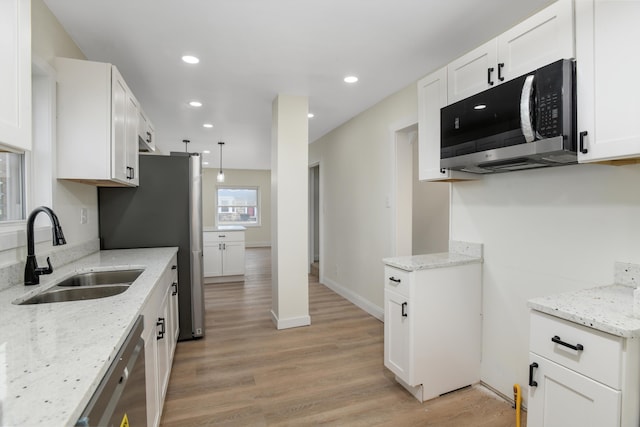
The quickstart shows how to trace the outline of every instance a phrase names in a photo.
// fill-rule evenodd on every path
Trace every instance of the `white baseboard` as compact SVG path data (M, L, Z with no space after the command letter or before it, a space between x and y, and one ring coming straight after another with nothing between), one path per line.
M304 326L308 326L312 323L309 315L291 318L285 319L279 319L272 309L271 311L271 315L273 323L275 324L278 330L285 329L300 327Z
M334 281L323 276L320 281L320 282L332 290L377 319L384 322L384 312L383 308L376 305L357 294Z

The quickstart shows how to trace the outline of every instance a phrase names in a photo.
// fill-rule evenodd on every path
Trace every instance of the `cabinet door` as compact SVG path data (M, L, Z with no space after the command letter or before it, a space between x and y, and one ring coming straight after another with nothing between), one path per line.
M203 261L204 277L214 277L222 275L222 257L221 242L205 242L203 246Z
M160 419L159 415L161 411L158 398L157 341L155 336L153 333L147 334L145 330L145 359L146 393L147 414L148 426L154 427L159 425Z
M157 354L158 384L159 402L164 402L165 395L167 389L171 365L170 362L170 332L168 328L169 312L169 297L170 293L166 292L158 311L156 336L157 342Z
M410 383L410 355L411 351L410 344L410 323L408 298L391 291L385 289L384 308L384 365L401 379L410 385L417 385Z
M497 84L497 53L496 40L493 39L452 62L447 66L448 82L448 104L451 104L487 89Z
M440 109L447 105L447 68L445 67L425 77L418 82L418 121L419 130L418 135L419 145L418 149L419 161L419 180L424 181L434 181L458 179L478 179L478 177L470 174L440 168L440 131L441 127L440 120Z
M111 115L112 119L111 128L111 175L113 179L123 183L128 182L129 172L127 168L127 115L129 108L129 99L127 86L116 68L112 66L112 92Z
M497 38L498 48L497 78L501 81L507 81L527 73L561 59L570 59L575 57L574 48L573 4L572 0L560 0L510 29Z
M579 163L640 157L640 104L635 98L640 92L640 80L637 75L640 68L640 56L633 53L637 51L637 42L640 38L640 1L576 1L576 50L578 117L578 131L584 144L578 155Z
M608 387L576 372L534 354L530 352L530 362L538 365L532 372L532 380L537 382L537 386L529 386L529 393L527 423L528 427L573 427L596 426L619 426L621 419L621 392Z
M30 1L16 0L2 0L0 4L0 55L1 59L0 66L0 144L18 151L31 150L31 36Z
M125 170L127 174L127 179L130 184L137 186L139 183L139 172L138 168L139 164L138 149L138 124L139 116L138 112L139 108L137 101L131 93L127 91L126 133L126 140L125 144L126 150L126 165Z
M168 333L171 338L170 349L170 354L173 355L177 341L179 333L179 315L178 292L178 284L177 279L174 279L169 291L169 322Z
M244 275L245 269L245 247L244 242L226 242L222 244L224 249L223 251L222 268L223 275L227 276L232 275Z

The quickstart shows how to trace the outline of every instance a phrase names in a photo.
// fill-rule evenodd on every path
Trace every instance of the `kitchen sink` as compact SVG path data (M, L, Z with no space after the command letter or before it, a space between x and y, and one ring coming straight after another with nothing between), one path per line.
M144 270L142 269L133 269L129 270L97 271L86 272L84 273L79 273L64 280L57 284L56 286L63 287L74 287L97 286L128 284L128 285L137 279Z
M134 269L132 270L98 271L93 272L79 273L63 280L54 286L17 304L24 305L47 303L84 300L103 298L119 294L127 290L129 287L144 270L142 269Z

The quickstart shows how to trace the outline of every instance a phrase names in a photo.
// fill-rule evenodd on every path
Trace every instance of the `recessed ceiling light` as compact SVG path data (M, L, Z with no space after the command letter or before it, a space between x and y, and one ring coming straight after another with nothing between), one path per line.
M472 107L476 110L481 110L486 108L487 107L486 104L479 104Z
M313 118L314 116L314 114L312 113L308 113L308 118Z
M210 163L208 162L203 162L203 165L207 165Z
M213 124L209 123L205 123L204 125L203 123L203 127L208 128L213 128Z
M191 55L184 55L186 56L182 56L182 60L186 63L191 64L195 64L199 63L199 58L196 57Z
M202 103L198 101L190 101L189 104L190 106L195 107L201 107L202 105Z
M203 154L210 154L210 150L203 150Z
M358 81L358 77L354 76L348 76L344 78L344 82L349 83L354 83Z

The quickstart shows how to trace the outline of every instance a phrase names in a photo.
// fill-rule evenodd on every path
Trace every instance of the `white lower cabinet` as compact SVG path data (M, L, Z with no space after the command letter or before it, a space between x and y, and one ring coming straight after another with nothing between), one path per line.
M398 381L421 402L456 389L479 382L480 378L481 344L481 263L468 264L412 271L407 271L389 266L385 266L384 335L384 365L395 374Z
M529 383L527 427L579 427L590 426L599 427L638 426L640 422L640 389L638 340L616 336L533 310L531 314Z
M219 281L223 281L241 279L245 272L245 231L217 231L215 232L204 232L203 243L203 265L205 278L219 278ZM206 280L210 282L213 280Z
M531 353L530 358L532 375L535 386L530 386L529 402L527 420L527 426L547 426L570 427L599 426L620 426L620 414L621 392L613 389L567 368Z
M174 257L143 309L145 327L143 337L145 341L147 418L148 427L157 427L160 422L178 335L178 307L177 258Z

